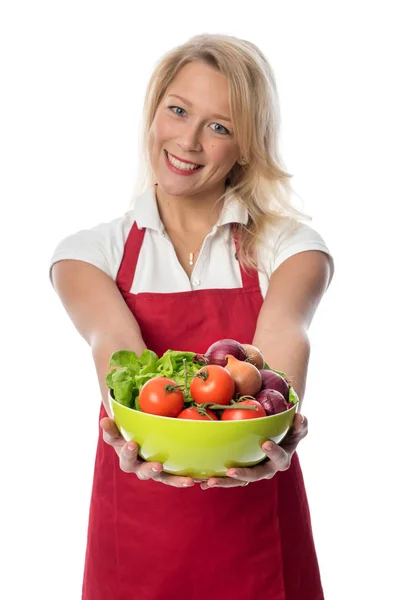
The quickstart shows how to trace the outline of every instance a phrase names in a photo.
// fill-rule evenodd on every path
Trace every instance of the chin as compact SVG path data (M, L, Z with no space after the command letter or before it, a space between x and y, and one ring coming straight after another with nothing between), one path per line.
M191 178L187 178L183 177L181 178L177 177L172 174L172 177L163 174L158 176L156 180L159 188L165 193L169 195L174 196L186 195L192 191L196 189L198 192L198 184L196 184L186 180Z

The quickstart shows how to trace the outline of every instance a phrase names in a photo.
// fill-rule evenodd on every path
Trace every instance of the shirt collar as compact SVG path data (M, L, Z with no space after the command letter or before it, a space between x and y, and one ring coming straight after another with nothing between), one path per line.
M237 194L233 193L230 188L228 188L222 210L218 221L216 225L221 226L227 224L236 223L247 224L249 216L247 210L244 206L239 200Z
M161 232L165 229L164 228L159 213L157 203L155 189L155 185L146 190L135 198L133 210L134 219L139 229L148 228ZM217 227L232 223L239 223L246 224L248 221L248 213L246 208L241 204L236 195L228 190L222 210L218 221L216 224Z

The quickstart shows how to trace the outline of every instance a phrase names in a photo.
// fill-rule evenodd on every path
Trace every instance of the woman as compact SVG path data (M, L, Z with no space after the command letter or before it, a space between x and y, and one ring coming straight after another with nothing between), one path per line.
M169 348L203 353L217 339L230 338L259 347L272 368L289 373L302 402L310 348L307 330L333 274L333 262L319 233L299 221L300 213L291 207L291 187L277 150L279 111L275 80L267 60L253 44L227 35L200 35L166 54L157 65L148 86L145 104L143 190L134 197L133 208L116 220L70 236L60 243L51 260L53 284L78 331L91 346L103 398L90 513L83 591L83 600L223 600L321 600L323 596L302 475L295 449L307 432L307 420L297 413L292 429L279 447L270 442L263 445L267 460L255 467L227 470L227 477L198 481L165 473L162 464L142 462L135 443L125 443L110 417L105 380L112 352L126 347L140 354L147 346L159 355Z

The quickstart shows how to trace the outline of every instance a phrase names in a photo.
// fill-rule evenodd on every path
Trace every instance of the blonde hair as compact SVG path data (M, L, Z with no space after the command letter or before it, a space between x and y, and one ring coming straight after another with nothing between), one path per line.
M201 34L194 37L163 55L157 64L146 89L142 125L140 155L142 159L134 196L157 183L148 152L148 134L161 99L177 73L187 63L202 62L214 68L227 77L229 88L229 99L234 131L239 145L241 155L246 161L245 165L235 164L228 175L225 190L217 202L225 200L232 193L248 211L249 217L247 225L239 224L236 233L239 243L239 259L245 268L254 268L257 264L257 250L268 242L269 225L280 224L283 220L296 228L300 219L312 219L292 205L293 189L290 180L292 176L286 170L278 149L280 121L280 111L276 81L271 67L259 48L251 42L231 36L218 34Z

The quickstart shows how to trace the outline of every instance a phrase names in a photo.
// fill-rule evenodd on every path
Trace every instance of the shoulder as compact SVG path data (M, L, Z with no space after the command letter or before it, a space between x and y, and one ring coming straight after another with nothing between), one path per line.
M334 267L333 256L323 235L314 227L306 223L289 218L284 218L278 222L268 226L258 249L258 258L260 269L266 273L268 278L284 263L293 256L308 251L318 251L323 253L328 259L330 273L329 283L333 275ZM318 262L318 258L314 259L309 255L303 260Z
M79 230L61 239L55 248L51 257L50 264L50 271L55 262L65 259L71 259L80 260L90 263L102 270L115 280L122 259L125 243L135 219L134 214L134 209L132 208L120 216L108 222L103 222L89 228Z
M332 256L322 236L313 228L303 223L298 223L283 227L270 238L272 251L269 258L265 261L269 269L268 288L260 313L259 322L260 329L274 329L298 331L306 331L310 325L316 310L333 277L333 261Z

